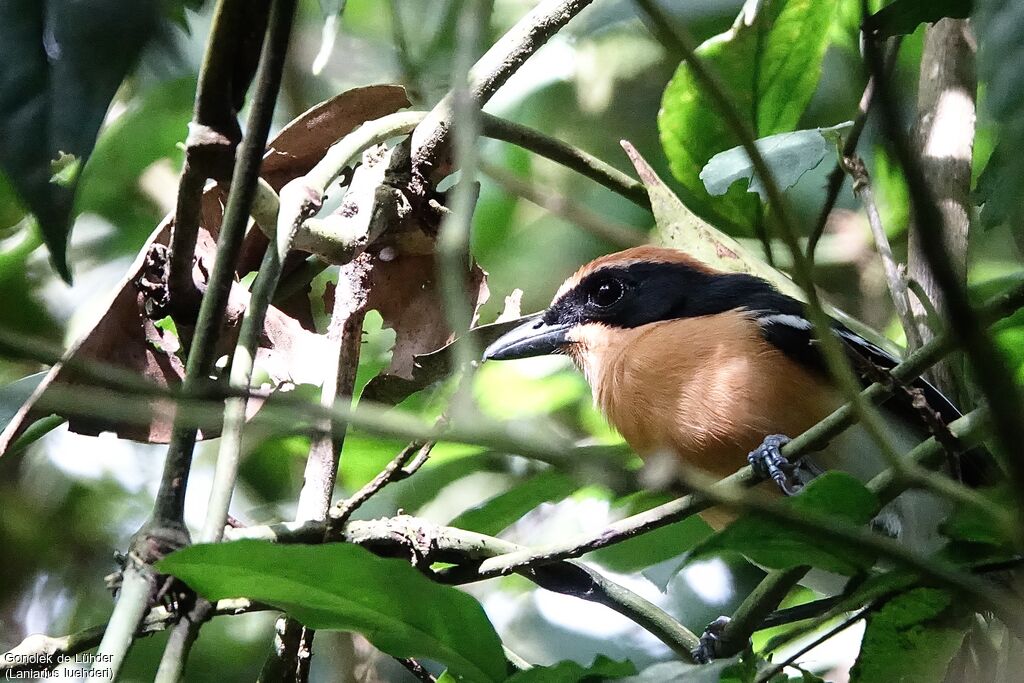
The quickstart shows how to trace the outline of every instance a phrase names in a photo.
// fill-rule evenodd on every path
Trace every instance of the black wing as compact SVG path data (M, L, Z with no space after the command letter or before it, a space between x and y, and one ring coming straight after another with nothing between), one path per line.
M755 311L765 339L788 356L802 365L824 374L828 372L811 324L806 318L793 312ZM865 388L878 379L881 372L888 372L900 362L896 357L837 322L833 321L833 329ZM966 483L980 485L988 481L993 470L991 456L980 447L961 455L961 476ZM957 419L963 415L952 401L925 379L917 378L907 385L922 392L929 406L936 411L945 424ZM896 399L886 402L885 408L909 423L919 425L924 435L929 431L924 419L905 394L898 394Z

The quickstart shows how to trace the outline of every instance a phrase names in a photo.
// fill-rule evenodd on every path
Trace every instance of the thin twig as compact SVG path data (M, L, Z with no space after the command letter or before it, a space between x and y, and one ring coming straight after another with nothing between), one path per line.
M484 25L487 21L491 5L484 0L467 0L463 5L457 23L456 51L453 65L451 90L446 97L451 103L450 121L454 129L453 142L455 162L460 174L460 181L448 194L448 210L443 219L436 239L437 272L443 309L449 326L454 334L461 336L472 326L473 307L467 296L471 266L470 241L473 215L479 192L479 186L476 181L478 161L478 142L480 126L480 103L471 90L470 71ZM454 347L454 368L469 375L479 360L479 351L467 335L463 343ZM458 391L452 399L452 410L458 414L463 403L471 400L471 391ZM463 381L459 386L469 386Z
M890 294L897 316L900 321L911 349L919 349L923 342L918 328L911 311L911 306L905 274L895 259L875 201L869 175L862 159L855 155L841 159L841 163L843 168L853 181L853 191L863 204L877 249L882 261Z
M346 524L356 510L390 483L406 478L419 469L426 461L435 442L425 442L412 441L393 458L384 469L351 496L335 505L330 514L330 529L340 529ZM408 461L413 458L412 462L406 467Z
M593 180L608 189L629 200L640 207L650 211L651 203L646 188L641 182L601 160L563 141L543 134L533 129L514 122L503 119L484 112L482 116L482 136L506 142L533 152Z
M866 617L869 612L875 607L871 604L841 622L782 661L763 672L759 673L756 679L756 683L766 683L779 674L813 649L819 646Z
M826 229L830 215L837 202L846 174L843 168L843 159L855 155L859 140L869 116L874 92L874 78L869 78L858 105L858 114L841 150L840 157L827 179L826 198L819 212L818 218L809 236L806 247L807 258L812 264L816 262L816 252L818 244ZM895 64L901 41L897 38L891 41L890 49L887 55L887 70L891 71Z
M469 95L477 107L482 107L490 98L526 60L593 0L543 0L521 19L480 58L469 72ZM425 197L436 173L446 168L454 103L453 94L449 93L432 110L420 126L414 131L412 139L412 174L411 189L416 196Z
M1024 465L1019 446L1024 443L1024 422L1019 418L1024 412L1024 404L1013 374L1007 366L1004 357L989 335L981 317L971 304L961 278L951 262L944 238L945 217L936 204L931 189L901 125L898 111L886 78L878 78L878 97L883 127L906 178L915 224L930 232L930 236L921 240L921 247L936 281L945 296L944 308L951 332L966 352L974 372L974 380L991 405L994 434L1005 456L1015 491L1024 496ZM868 36L865 42L865 54L870 70L877 75L882 69L881 58L874 36Z
M206 179L210 177L224 180L241 133L236 117L234 97L248 90L248 82L236 82L244 72L237 63L245 57L245 50L254 49L245 44L250 36L262 40L270 2L241 2L237 0L219 0L214 10L207 45L199 75L193 115L185 148L185 156L179 183L169 255L168 284L171 305L175 311L185 311L198 302L200 294L193 279L193 263L200 222L200 205Z
M626 248L643 244L646 237L636 229L613 221L564 196L522 179L502 168L489 163L481 163L481 170L500 187L508 193L518 196L563 219L580 227L597 237L619 248Z

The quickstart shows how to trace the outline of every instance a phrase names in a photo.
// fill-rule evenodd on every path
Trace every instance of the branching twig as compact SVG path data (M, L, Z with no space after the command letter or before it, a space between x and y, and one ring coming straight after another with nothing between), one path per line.
M480 579L471 568L478 560L526 550L522 546L500 539L451 527L439 527L420 519L402 515L394 518L369 521L351 521L329 538L363 545L371 549L384 550L398 546L419 553L423 551L422 538L431 538L429 559L462 563L468 568L463 577L448 572L447 577L452 581ZM698 645L697 637L662 610L645 599L588 567L572 562L556 563L541 567L524 567L519 570L525 577L547 589L605 605L625 616L655 635L679 655L689 660L691 651ZM301 524L290 523L228 531L229 539L252 538L277 542L317 543L324 540L325 524L316 522Z
M425 463L435 442L423 442L413 441L400 451L385 468L350 497L338 503L330 513L330 529L340 529L346 524L356 510L372 497L389 484L406 478L414 473Z
M850 176L853 182L853 191L863 204L877 249L882 261L891 298L911 349L919 349L923 342L918 328L911 312L911 304L905 274L895 259L876 204L869 176L865 165L859 157L854 155L841 159L842 167Z
M481 57L470 71L469 95L477 107L481 107L531 55L594 0L543 0L518 22ZM446 159L450 142L450 132L453 107L453 96L451 92L433 108L412 136L412 176L411 189L416 196L425 196L435 173L447 167Z

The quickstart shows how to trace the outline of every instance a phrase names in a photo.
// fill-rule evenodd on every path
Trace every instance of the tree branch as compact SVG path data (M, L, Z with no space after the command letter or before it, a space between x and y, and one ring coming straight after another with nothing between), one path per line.
M190 124L177 196L169 253L168 284L171 307L176 312L186 312L198 303L201 294L193 277L194 255L199 228L201 199L207 177L225 181L230 175L233 156L241 134L237 119L237 112L253 74L254 59L250 55L259 54L269 13L269 1L219 0L214 11L207 45L200 71L195 100L193 118Z
M920 229L929 231L929 237L920 241L922 253L926 257L936 283L943 293L943 308L954 338L965 350L973 368L975 381L991 405L994 433L1005 457L1014 490L1024 496L1024 460L1021 456L1020 446L1024 441L1024 422L1019 418L1024 412L1024 404L1013 374L1008 367L1002 354L987 332L983 319L971 304L961 278L950 258L945 239L945 216L935 200L928 181L900 123L899 115L886 78L878 78L878 97L883 127L906 178L914 222ZM881 58L874 36L869 36L865 43L865 54L871 73L880 74L882 69Z
M945 294L930 266L923 241L943 238L952 269L961 283L966 283L968 238L970 224L973 145L974 140L977 80L975 65L975 43L967 19L942 19L927 28L921 61L917 116L914 145L919 155L920 170L943 221L944 228L940 237L933 227L911 222L908 240L908 276L921 285L929 300L939 309L944 309ZM956 370L951 357L932 368L927 376L948 396L957 396ZM925 307L921 301L912 300L911 305L922 342L934 336Z
M909 349L919 349L923 343L919 330L911 312L911 303L905 275L895 259L876 204L868 173L862 159L854 155L842 158L841 165L853 180L853 191L864 207L876 246L882 261L890 294L894 307L905 333Z
M526 60L593 0L543 0L521 19L479 59L470 71L469 95L478 108L483 106L490 98ZM450 138L451 119L454 103L453 94L449 93L431 111L421 125L414 131L412 141L412 174L411 189L415 195L423 197L437 174L445 172Z

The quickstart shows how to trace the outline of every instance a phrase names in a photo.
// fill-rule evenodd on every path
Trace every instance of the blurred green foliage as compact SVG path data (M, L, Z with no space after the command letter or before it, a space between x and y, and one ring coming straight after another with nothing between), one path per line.
M85 61L104 87L33 102L68 126L75 144L20 128L3 99L0 122L7 147L22 145L20 167L6 164L0 182L0 326L55 342L69 341L104 300L173 200L212 3L191 10L171 2L180 23L147 47L133 71L122 59L150 34L132 29L130 11L95 12L81 28L100 31ZM691 209L738 238L753 235L761 220L757 196L736 185L719 198L708 193L699 175L710 158L737 145L688 69L653 39L627 1L597 2L532 59L487 109L540 130L632 172L618 140L630 140ZM0 459L0 565L0 649L14 645L30 632L64 633L106 620L112 602L100 578L115 569L112 549L121 548L151 508L162 449L68 434L61 428L20 454ZM751 23L734 26L742 1L666 2L663 8L703 44L699 51L720 74L758 137L826 126L853 119L864 82L857 36L861 6L857 0L767 1ZM357 513L362 519L404 512L533 545L593 530L668 500L669 494L635 491L635 472L619 473L622 486L600 486L510 454L441 443L417 475L387 488ZM408 86L419 108L431 106L447 91L458 9L456 0L348 0L332 55L318 77L310 73L324 21L320 2L304 0L275 120L279 126L322 99L357 85L398 81ZM829 547L811 548L806 536L780 536L754 518L709 541L710 528L695 517L591 554L586 559L653 599L695 631L733 608L763 573L738 555L739 550L777 567L807 562L845 571L866 563ZM588 672L613 677L640 670L638 681L663 680L684 670L695 680L741 680L752 660L730 661L697 672L682 665L648 669L672 653L603 608L546 593L515 577L469 587L506 643L538 664L554 665L520 680L578 680ZM972 233L971 276L981 297L997 290L1019 275L1021 147L1019 64L1024 17L1014 2L977 0L982 101L975 161L984 230ZM524 313L545 307L559 283L580 264L613 248L598 237L483 180L472 232L472 253L488 273L492 296L480 319L490 323L513 288L522 288ZM480 411L517 429L544 430L591 443L621 443L594 407L585 380L565 361L545 359L481 368L471 390ZM847 187L819 254L817 278L841 307L884 330L897 328L866 225ZM247 524L292 518L309 438L262 426L258 417L249 429L233 514ZM908 670L937 666L956 638L945 593L914 593L880 610L870 623L858 675L866 682L904 655L890 641L909 642ZM204 629L189 669L189 680L253 681L273 636L270 614L218 619ZM651 214L559 166L504 143L483 141L484 159L644 234L653 227ZM898 259L906 253L907 193L899 172L882 150L872 121L861 144ZM370 480L405 444L352 430L345 439L337 494L351 493ZM874 507L857 486L834 478L815 484L825 493L804 503L861 521ZM812 226L832 157L828 154L788 190L798 226ZM387 365L394 335L374 313L367 318L357 389ZM75 221L68 253L77 284L67 288L48 265L42 235L59 251L58 216L39 212L53 194L62 194L52 205ZM906 36L894 74L910 120L920 59L922 29ZM190 525L197 526L208 491L215 443L201 445L188 504ZM166 633L139 641L128 660L125 680L151 680ZM49 184L50 162L60 150L85 160L73 207L65 189ZM439 415L456 387L446 381L406 400L398 407L431 420ZM996 338L1024 381L1024 314L1000 323ZM486 39L488 45L534 4L529 0L496 0ZM12 46L5 69L44 69L38 35ZM35 364L0 359L0 383L7 384L40 370ZM950 536L982 541L978 521L963 517L949 524ZM684 563L681 556L700 544L728 551L721 559ZM329 270L313 288L318 330L326 328L322 294ZM12 412L23 385L0 392L0 416ZM0 17L37 15L37 7L8 2ZM241 572L256 570L256 552L230 561ZM266 581L265 575L235 574L246 586ZM483 639L489 626L481 618L472 629ZM225 578L207 567L196 580ZM325 664L313 678L336 680ZM438 621L457 608L439 605ZM480 666L501 659L488 651ZM928 5L900 0L902 9Z

